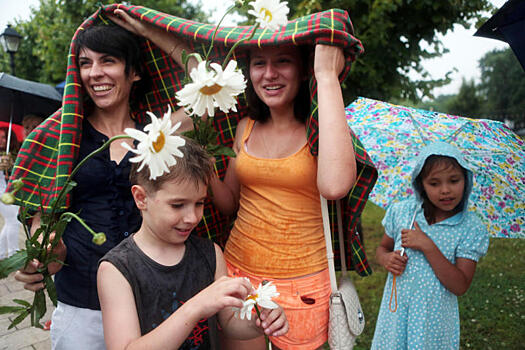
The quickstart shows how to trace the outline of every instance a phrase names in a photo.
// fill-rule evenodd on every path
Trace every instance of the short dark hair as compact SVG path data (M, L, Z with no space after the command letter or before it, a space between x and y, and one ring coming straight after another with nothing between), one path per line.
M169 168L170 171L151 181L149 168L146 165L141 171L137 171L139 167L140 163L133 163L131 167L130 176L130 181L132 185L139 185L145 188L150 193L158 191L165 182L174 181L178 183L185 181L193 181L197 187L202 184L208 185L211 178L214 172L214 168L210 157L205 149L194 141L185 137L186 144L178 149L185 155L181 158L177 158L177 163Z
M249 117L254 120L261 122L266 122L270 117L270 112L268 106L259 98L254 89L251 81L249 72L250 62L250 54L248 50L247 57L248 81L246 91L246 96L249 114ZM301 82L297 95L294 100L294 114L296 119L303 123L305 123L310 113L310 103L311 99L309 85L309 79L306 79ZM311 46L303 45L298 46L299 54L302 64L302 74L306 75L310 70L310 57L312 50Z
M455 158L442 155L431 155L426 160L420 172L417 176L415 182L415 188L423 200L422 206L424 210L424 214L428 222L431 224L435 223L435 214L436 208L429 199L424 189L423 180L436 166L443 166L447 168L451 167L454 168L461 169L464 176L464 190L463 197L454 210L455 213L462 211L465 201L467 200L466 191L468 179L467 170L461 166Z
M125 62L125 73L128 77L132 69L141 79L133 83L131 95L138 98L130 98L130 103L134 108L139 104L138 100L145 96L150 86L150 80L149 76L146 72L141 46L141 39L137 36L123 28L117 25L105 25L101 24L91 26L78 32L75 41L75 59L78 67L79 54L83 48L87 48L96 52L107 54L122 60ZM93 107L88 104L88 109Z
M96 52L108 54L125 61L125 72L128 76L132 68L139 76L143 77L143 70L141 52L141 45L138 37L125 29L117 25L94 25L78 32L75 42L75 58L78 65L79 54L82 49L87 48Z

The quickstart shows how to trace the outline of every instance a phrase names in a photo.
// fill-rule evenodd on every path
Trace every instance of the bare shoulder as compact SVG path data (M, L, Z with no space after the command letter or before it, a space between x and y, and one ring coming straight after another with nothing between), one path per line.
M241 119L237 125L236 133L235 138L234 145L233 147L235 152L238 153L240 149L240 144L242 140L242 136L250 118L246 117L242 119Z

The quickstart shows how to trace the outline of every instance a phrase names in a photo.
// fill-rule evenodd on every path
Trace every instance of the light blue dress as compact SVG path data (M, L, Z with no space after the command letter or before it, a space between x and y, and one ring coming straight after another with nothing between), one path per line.
M411 249L405 249L408 259L404 273L396 278L397 292L397 312L391 312L389 306L392 289L393 275L389 273L384 289L382 300L371 349L393 350L398 349L458 349L460 340L459 315L457 297L443 286L434 273L431 266L422 252ZM391 205L388 209L382 222L386 233L395 243L394 250L401 250L401 229L409 227L413 214L417 211L415 220L423 231L431 238L443 254L450 262L455 263L457 258L464 258L477 261L487 252L489 241L485 227L474 213L465 210L437 224L428 225L423 213L419 195L411 199ZM391 307L395 308L395 298L392 298ZM415 174L419 173L422 166L416 167ZM470 194L471 184L467 188L466 195ZM464 209L469 204L465 200ZM473 178L469 173L469 182Z

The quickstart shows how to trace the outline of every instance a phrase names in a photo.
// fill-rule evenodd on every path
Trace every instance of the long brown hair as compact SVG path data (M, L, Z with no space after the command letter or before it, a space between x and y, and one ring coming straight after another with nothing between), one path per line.
M259 98L254 89L251 81L249 72L250 62L250 55L248 51L248 73L247 75L248 79L246 91L246 96L248 107L249 115L251 119L261 122L267 121L270 117L270 111L267 105ZM303 123L305 123L310 112L310 100L309 79L305 79L301 83L297 94L294 100L294 114L296 119ZM309 46L301 45L303 46L298 46L299 55L302 66L302 75L307 75L311 68L311 61L310 56L313 49Z

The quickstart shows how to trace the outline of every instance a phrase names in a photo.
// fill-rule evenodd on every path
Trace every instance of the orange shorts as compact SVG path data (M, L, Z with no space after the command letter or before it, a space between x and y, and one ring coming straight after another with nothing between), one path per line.
M288 279L281 279L263 278L249 274L227 263L228 271L228 275L234 277L248 277L255 289L263 280L272 281L280 295L274 299L284 310L289 323L289 330L287 334L277 337L270 337L271 341L282 350L303 350L316 349L323 345L327 340L328 332L329 310L329 299L331 291L328 268L311 276Z

